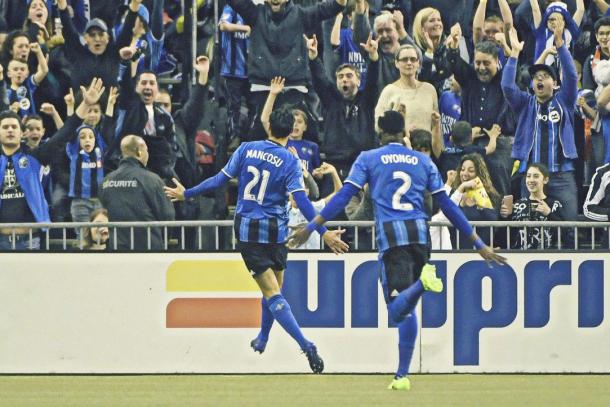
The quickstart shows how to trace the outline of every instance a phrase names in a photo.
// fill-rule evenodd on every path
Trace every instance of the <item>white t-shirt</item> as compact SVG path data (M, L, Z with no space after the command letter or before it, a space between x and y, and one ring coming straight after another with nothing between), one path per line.
M289 202L288 205L288 218L289 216L288 224L289 228L296 227L303 224L307 224L309 222L307 220L298 208L293 208ZM313 232L310 236L308 240L302 245L295 248L295 250L316 250L320 249L320 241L321 237L317 232ZM316 213L319 214L326 204L325 200L320 200L311 203Z

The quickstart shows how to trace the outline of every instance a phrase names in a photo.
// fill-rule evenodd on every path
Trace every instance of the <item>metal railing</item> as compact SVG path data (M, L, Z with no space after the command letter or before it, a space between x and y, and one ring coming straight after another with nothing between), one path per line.
M174 251L189 252L212 251L235 251L236 243L232 220L214 221L130 222L88 223L28 223L0 224L0 230L12 233L0 235L11 242L14 250L18 240L27 242L23 250L31 249L36 237L41 240L40 249L44 251L78 251L87 249L82 233L77 235L76 230L90 228L109 228L108 250L121 251ZM493 242L494 246L504 250L597 250L610 251L610 243L608 237L610 229L610 222L519 222L497 221L495 222L470 222L478 233L483 236L486 243ZM374 221L336 221L327 223L328 228L340 227L347 229L344 240L348 241L352 251L376 251L376 246ZM441 236L440 240L433 241L433 250L440 251L472 250L471 245L447 222L431 222L430 229L446 227L449 233L451 245ZM17 234L14 229L29 230L26 234ZM533 246L529 244L530 239L537 240L538 244ZM320 250L324 250L323 239Z

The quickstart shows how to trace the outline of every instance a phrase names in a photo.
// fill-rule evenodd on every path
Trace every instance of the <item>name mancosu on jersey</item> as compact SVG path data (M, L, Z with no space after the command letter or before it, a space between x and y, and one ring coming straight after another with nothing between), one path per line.
M253 158L268 162L278 168L283 164L283 160L275 155L270 153L258 150L247 150L246 154L246 158Z
M381 161L383 164L402 163L416 165L419 161L417 157L412 155L404 154L385 154L381 156Z

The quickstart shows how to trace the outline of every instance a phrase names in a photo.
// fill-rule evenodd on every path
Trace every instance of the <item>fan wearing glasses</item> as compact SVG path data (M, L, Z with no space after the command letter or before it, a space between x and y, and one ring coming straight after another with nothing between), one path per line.
M398 79L385 87L382 91L375 109L375 122L386 110L395 110L404 114L408 128L417 128L432 131L432 112L438 112L438 103L437 92L432 84L417 79L421 66L422 57L420 49L415 46L408 44L400 47L395 56L395 65L400 75Z

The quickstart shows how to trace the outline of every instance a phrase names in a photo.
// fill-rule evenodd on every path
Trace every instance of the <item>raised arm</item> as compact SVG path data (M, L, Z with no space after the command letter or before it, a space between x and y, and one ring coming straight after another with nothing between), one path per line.
M314 29L319 25L321 21L329 19L337 15L337 13L342 12L346 4L347 0L328 0L323 2L319 2L313 5L303 8L303 20L306 32L308 32Z
M150 20L150 29L152 34L155 39L159 39L163 38L164 33L163 26L163 16L164 0L153 0L153 7Z
M504 32L507 37L510 30L514 24L513 19L512 12L507 0L498 0L498 4L500 9L501 17L503 21L504 27Z
M273 108L276 99L278 95L284 89L285 78L281 77L276 77L271 80L269 93L264 105L263 109L261 113L261 121L262 125L265 130L267 135L269 136L271 135L270 122L270 118Z
M334 21L333 28L332 26L330 37L330 44L334 47L338 47L340 44L340 34L341 26L343 18L343 13L338 13Z
M356 0L355 7L355 13L353 25L353 41L358 44L358 43L365 42L371 32L371 28L368 16L368 6L364 0Z
M538 0L529 0L532 13L533 21L534 25L534 29L538 29L541 23L542 17L540 8L538 2Z
M445 151L445 147L441 129L441 115L437 112L432 112L432 150L434 157L439 158L441 154Z
M512 28L510 33L511 47L511 51L510 56L504 69L503 68L501 83L502 90L509 104L516 114L526 104L529 95L525 92L520 90L515 83L517 67L517 61L520 53L523 48L524 43L519 41L517 36L516 29Z
M610 7L606 1L604 0L593 0L593 1L598 9L602 15L606 13Z
M239 14L241 15L244 20L246 24L252 27L256 24L257 16L257 6L250 0L228 0L227 3L232 8Z
M199 123L199 119L203 116L205 111L208 88L208 78L210 66L210 61L208 57L200 54L196 59L194 67L197 72L197 84L191 88L189 98L182 108L181 111L184 125L185 123L187 137L190 135L195 136L196 130Z
M84 47L80 42L80 37L73 23L70 15L68 9L67 0L57 0L57 7L61 21L62 25L62 34L64 38L65 42L65 48L68 52L71 50L81 49ZM76 60L71 62L76 63Z
M322 176L330 173L332 179L333 185L333 192L324 198L324 202L328 203L333 196L342 188L343 184L339 176L335 167L331 164L325 162L319 167L313 170L313 176Z
M560 27L556 27L554 32L555 42L555 47L557 48L562 72L563 80L561 87L558 93L558 96L562 97L568 106L574 106L577 100L578 86L578 76L573 59L563 40L563 31Z
M310 61L310 68L312 76L312 81L314 88L322 103L323 107L329 107L334 101L334 93L336 89L336 85L332 83L326 74L326 71L321 60L318 58L317 43L315 34L312 39L305 38L307 42L308 52L308 57Z
M494 124L491 129L483 129L483 130L489 137L489 142L487 146L485 147L486 155L489 155L495 152L496 148L497 140L501 133L501 129L499 125L495 124Z
M38 63L37 70L33 77L34 84L38 86L45 78L49 71L48 64L45 56L38 42L34 42L30 44L30 51L36 55Z
M484 27L484 23L486 12L487 0L480 0L474 15L473 20L473 42L475 45L483 39L484 35L483 29Z
M573 18L575 22L578 26L580 26L585 13L585 9L584 0L576 0L576 10L573 16Z
M56 129L58 129L62 127L64 123L61 117L53 104L44 102L40 107L40 112L45 114L51 116L52 119L55 125Z
M32 153L41 163L48 164L56 154L57 149L62 145L68 142L75 132L77 128L85 117L88 107L97 104L105 89L101 79L94 78L90 86L86 89L81 86L81 92L83 95L83 99L73 115L65 122L64 126L57 131L47 142L39 145Z

